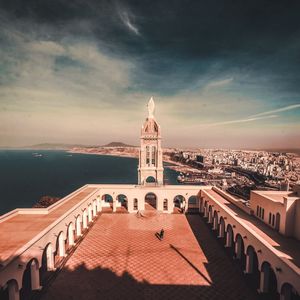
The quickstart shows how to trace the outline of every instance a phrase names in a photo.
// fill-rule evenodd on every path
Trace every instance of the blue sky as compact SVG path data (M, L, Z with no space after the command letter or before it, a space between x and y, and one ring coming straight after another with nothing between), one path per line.
M146 115L146 105L150 96L155 96L157 121L161 124L165 146L189 147L262 148L300 148L300 3L296 1L121 1L12 0L0 4L0 146L19 146L47 142L56 142L100 145L114 140L138 145L140 127Z

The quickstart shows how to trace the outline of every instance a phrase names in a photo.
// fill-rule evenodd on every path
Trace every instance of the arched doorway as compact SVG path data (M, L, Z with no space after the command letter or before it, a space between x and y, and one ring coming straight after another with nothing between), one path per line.
M33 290L36 290L40 288L39 267L38 261L35 259L31 259L27 264L23 274L22 281L22 287L20 291L20 298L21 300L25 300L30 299L30 295Z
M55 259L55 263L59 261L62 257L64 257L66 253L65 250L65 236L64 232L60 232L57 238L56 245Z
M188 212L191 213L197 213L199 212L199 208L198 197L194 195L193 195L188 198Z
M227 226L226 235L226 244L225 246L228 251L232 257L234 254L234 236L232 227L229 223Z
M244 270L246 257L245 256L245 251L244 242L242 236L239 234L237 234L235 242L235 255L236 259L240 261L241 266L242 270Z
M153 193L147 193L145 197L145 209L157 209L157 198L155 194Z
M219 232L219 236L217 237L221 238L223 243L225 243L225 222L223 218L224 217L220 217Z
M260 292L264 293L266 297L269 297L269 299L275 300L279 299L279 295L277 291L277 279L274 271L270 264L268 262L264 262L261 267L260 286Z
M43 249L42 259L40 271L40 276L42 283L47 277L48 271L52 271L54 268L54 257L53 248L51 243L50 243Z
M214 211L213 222L213 230L218 231L218 215L217 211Z
M184 212L183 207L183 206L186 202L185 198L183 197L185 196L180 195L176 195L173 200L174 206L174 213L182 213Z
M300 300L300 297L293 287L293 286L288 283L284 283L281 288L281 300Z
M245 273L250 282L251 286L253 286L254 289L258 289L259 287L260 277L260 273L258 267L258 258L255 250L252 246L248 246L247 250L246 251L246 260Z
M109 211L113 209L113 197L109 194L103 194L101 198L103 202L103 206L102 210L105 212Z
M128 209L128 201L127 196L123 194L119 194L117 197L117 201L118 201L121 207L122 208L126 210Z
M12 279L6 283L5 287L1 288L0 291L0 299L7 300L12 300L10 299L16 300L14 299L19 299L19 290L18 283L16 280Z

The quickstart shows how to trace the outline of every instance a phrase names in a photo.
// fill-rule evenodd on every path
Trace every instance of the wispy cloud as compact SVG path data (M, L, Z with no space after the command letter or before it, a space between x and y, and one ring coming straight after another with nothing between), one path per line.
M213 81L208 83L205 88L213 88L222 87L228 85L233 82L233 78L228 78L223 80L219 80Z
M141 35L140 34L139 30L136 25L133 24L129 17L129 16L128 12L124 11L125 10L119 12L120 17L125 26L132 32L137 35Z
M295 104L286 106L281 108L268 111L260 113L250 116L251 117L256 117L268 115L275 113L287 111L295 109L300 108L300 102L299 104Z
M243 123L252 122L265 119L269 119L279 117L276 115L267 115L269 116L255 117L250 117L243 119L231 120L229 121L219 122L208 124L203 124L203 127L211 127L223 125L228 125L232 124Z

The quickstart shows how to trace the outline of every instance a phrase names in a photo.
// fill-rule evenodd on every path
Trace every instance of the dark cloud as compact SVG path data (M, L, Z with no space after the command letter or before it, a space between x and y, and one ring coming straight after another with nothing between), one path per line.
M300 48L300 1L256 0L239 1L235 0L185 1L141 1L41 0L11 0L1 2L2 11L12 19L37 25L41 28L52 28L51 34L40 29L40 33L46 35L50 39L64 39L69 37L94 38L101 49L110 55L133 60L139 67L139 73L132 74L135 84L132 88L148 90L159 89L161 93L169 94L191 86L204 76L221 77L225 74L237 72L250 74L253 82L258 77L264 76L269 78L268 84L276 89L294 90L300 92L298 83L300 78L299 58ZM215 74L209 74L213 70Z

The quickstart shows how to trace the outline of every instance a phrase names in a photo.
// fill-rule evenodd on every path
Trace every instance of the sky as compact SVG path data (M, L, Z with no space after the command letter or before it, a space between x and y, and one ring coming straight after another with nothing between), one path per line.
M0 0L0 146L26 146L39 143L71 143L93 145L100 145L115 141L138 145L141 126L147 115L147 102L152 95L156 104L156 118L162 129L164 147L240 148L300 148L300 1L256 0L135 1L57 0Z

